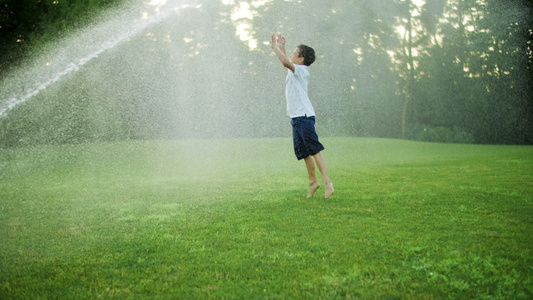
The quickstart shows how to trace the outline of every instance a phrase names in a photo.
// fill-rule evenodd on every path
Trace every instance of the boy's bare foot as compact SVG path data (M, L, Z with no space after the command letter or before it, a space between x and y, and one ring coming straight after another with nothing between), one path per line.
M317 182L316 182L312 184L310 184L308 191L307 198L309 198L313 197L313 196L315 192L320 186L321 185Z
M326 199L330 197L332 195L334 191L333 185L330 181L329 183L325 185L325 197Z

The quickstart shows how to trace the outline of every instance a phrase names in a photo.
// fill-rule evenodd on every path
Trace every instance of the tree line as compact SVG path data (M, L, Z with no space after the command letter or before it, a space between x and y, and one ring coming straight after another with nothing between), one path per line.
M317 128L323 135L401 138L426 141L494 144L533 144L533 101L532 92L533 34L532 1L464 0L427 0L423 2L408 0L272 1L201 1L159 24L86 67L67 83L53 88L61 97L29 102L0 120L4 145L16 145L23 135L42 142L72 142L134 138L286 136L283 93L283 74L267 43L271 33L285 33L290 47L303 43L314 47L318 56L311 69L310 95L318 115ZM62 118L47 118L46 102L64 112ZM24 115L41 116L43 121L39 130L24 120ZM59 0L55 8L63 5L64 12L74 11L73 5ZM97 7L107 1L84 1ZM82 100L72 106L72 98Z

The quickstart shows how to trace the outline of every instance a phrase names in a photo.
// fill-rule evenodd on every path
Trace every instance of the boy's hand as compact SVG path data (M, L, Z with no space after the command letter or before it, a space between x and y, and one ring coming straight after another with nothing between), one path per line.
M284 49L285 47L285 41L286 43L285 37L283 37L280 33L277 37L277 40L275 34L272 34L270 43L272 48L276 47L276 44L280 49Z
M285 46L285 41L286 43L285 37L283 37L280 33L277 38L277 42L280 47L280 48L284 48Z

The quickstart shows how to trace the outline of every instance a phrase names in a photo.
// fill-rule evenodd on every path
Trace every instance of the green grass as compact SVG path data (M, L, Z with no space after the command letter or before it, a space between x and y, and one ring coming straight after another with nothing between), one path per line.
M527 299L533 297L533 148L526 146L491 146L425 143L380 139L329 138L322 140L327 148L324 153L337 192L326 201L321 187L313 199L306 199L307 181L304 163L294 160L290 139L258 139L130 142L8 149L0 149L0 299L70 298L162 298L321 299L340 298L431 299L458 298Z

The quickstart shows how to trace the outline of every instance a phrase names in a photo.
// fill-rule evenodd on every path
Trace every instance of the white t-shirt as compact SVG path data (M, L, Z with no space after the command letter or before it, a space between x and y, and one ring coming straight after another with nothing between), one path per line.
M315 112L308 95L308 85L310 77L310 74L306 65L300 65L294 64L295 69L294 74L289 68L286 80L286 90L287 112L288 116L292 118L306 116L315 116Z

